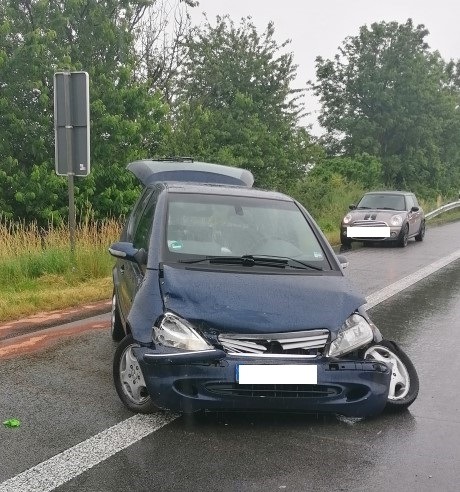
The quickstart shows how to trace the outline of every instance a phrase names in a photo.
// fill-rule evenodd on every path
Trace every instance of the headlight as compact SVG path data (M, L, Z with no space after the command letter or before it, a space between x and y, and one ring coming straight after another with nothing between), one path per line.
M369 342L373 339L373 330L365 318L357 314L352 314L345 322L341 328L336 339L331 344L329 349L328 356L335 357L351 352Z
M166 313L158 326L154 326L152 337L155 344L159 344L168 347L192 351L207 350L212 348L193 328L187 321L171 313Z
M346 224L350 223L352 219L352 215L351 214L347 214L343 219L343 223Z
M390 220L390 224L393 226L401 226L403 221L403 220L402 216L398 215L393 215Z

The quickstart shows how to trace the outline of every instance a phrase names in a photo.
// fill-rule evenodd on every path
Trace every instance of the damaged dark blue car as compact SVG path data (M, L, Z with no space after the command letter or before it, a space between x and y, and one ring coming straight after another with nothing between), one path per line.
M252 188L252 174L245 170L185 159L138 160L127 166L145 187L125 226L120 240L109 248L115 258L111 329L112 338L118 342L113 365L115 387L123 403L134 412L149 413L161 408L187 413L202 410L286 410L363 417L378 414L386 407L405 409L414 401L418 392L418 376L408 356L393 342L385 340L364 310L365 299L353 290L343 273L346 259L337 257L316 224L302 205L286 195Z

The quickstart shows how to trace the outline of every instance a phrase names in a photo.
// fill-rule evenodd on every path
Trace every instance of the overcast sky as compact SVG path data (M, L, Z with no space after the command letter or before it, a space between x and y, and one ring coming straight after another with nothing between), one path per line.
M290 49L294 54L294 60L298 67L298 75L297 86L305 86L307 80L315 80L314 62L316 57L332 58L346 36L357 34L360 26L381 21L392 21L405 22L409 17L413 19L415 25L424 24L430 32L427 40L431 48L439 51L444 59L460 59L460 0L321 0L317 1L307 0L199 0L200 5L191 10L193 23L200 23L203 19L202 15L204 11L212 23L217 15L229 14L236 23L241 17L251 16L255 25L262 32L270 20L274 22L276 38L281 42L291 39ZM307 122L313 124L313 133L320 135L321 131L316 122L316 116L319 106L312 94L306 97L307 109L312 113Z

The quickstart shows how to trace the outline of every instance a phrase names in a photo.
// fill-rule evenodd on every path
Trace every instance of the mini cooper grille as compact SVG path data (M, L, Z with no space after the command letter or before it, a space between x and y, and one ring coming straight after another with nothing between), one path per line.
M366 227L388 227L387 223L383 221L367 220L358 220L353 222L353 226Z
M341 392L340 388L334 386L318 385L282 385L278 384L254 385L242 385L230 383L208 383L205 388L211 392L224 396L254 397L287 398L315 398L336 396Z
M298 332L263 334L219 334L218 339L226 353L237 354L272 355L300 355L313 357L317 356L321 352L328 340L329 336L329 331L325 329Z

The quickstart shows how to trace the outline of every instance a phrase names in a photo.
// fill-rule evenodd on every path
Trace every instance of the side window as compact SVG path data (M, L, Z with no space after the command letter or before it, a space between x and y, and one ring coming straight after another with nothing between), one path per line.
M405 196L406 202L406 210L410 211L411 209L414 205L413 197L411 195L407 195Z
M414 206L420 207L419 206L419 205L416 197L414 196L416 195L412 195L413 202Z
M143 212L148 202L154 191L153 189L146 188L138 199L136 204L134 206L127 223L126 230L126 240L133 243L133 238L139 222Z
M133 241L133 245L137 248L143 248L148 251L149 242L156 204L158 193L155 191L149 195L146 201L145 206L141 212L134 232Z

